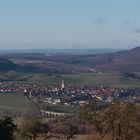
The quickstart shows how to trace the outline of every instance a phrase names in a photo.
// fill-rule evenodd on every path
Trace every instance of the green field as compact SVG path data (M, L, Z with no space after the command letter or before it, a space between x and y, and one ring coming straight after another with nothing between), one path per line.
M29 102L27 98L21 94L10 94L6 93L4 94L0 94L0 111L15 112L22 112L26 110L29 106ZM45 109L50 110L48 111L59 112L71 113L78 112L79 108L80 107L74 107L61 105L46 104L46 103L41 105L46 106Z
M66 85L67 84L86 85L104 86L115 87L121 87L125 88L130 87L140 87L140 79L130 78L131 77L126 77L119 73L82 73L62 74L57 74L37 73L22 73L10 71L11 72L1 72L0 75L0 79L5 79L7 80L12 79L15 81L26 82L35 83L39 83L39 82L47 84L61 84L61 81L64 80ZM0 94L0 111L23 112L29 106L29 102L26 97L21 94ZM60 106L51 105L47 105L48 109L53 111L60 112L68 112L70 111L75 112L78 110L77 108L67 107L59 105ZM138 76L140 76L140 73L137 73Z
M0 94L0 111L16 112L21 112L25 110L29 105L29 102L26 97L21 94L8 94L4 93L6 94Z
M48 103L43 103L39 106L44 110L46 110L54 112L65 113L78 113L80 111L80 107L78 106L72 106L58 105L60 104L55 105Z
M12 72L8 72L6 73L0 73L0 79L4 79L8 80L12 79L15 81L27 82L34 83L38 83L55 84L61 84L61 81L64 80L66 84L86 85L93 85L98 86L103 85L101 86L118 87L140 87L140 79L133 78L129 77L125 77L125 76L119 73L114 73L116 72L110 73L81 73L63 74L56 74L38 73L22 73ZM139 72L138 75L139 77Z

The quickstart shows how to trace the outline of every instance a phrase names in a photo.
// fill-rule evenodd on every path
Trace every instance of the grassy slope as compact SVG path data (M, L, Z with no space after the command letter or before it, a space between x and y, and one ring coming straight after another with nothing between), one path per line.
M15 112L19 112L23 111L28 107L29 103L26 97L20 94L0 94L0 110L5 111Z
M35 74L27 73L22 73L10 72L6 73L0 73L0 78L7 79L11 79L11 78L17 81L22 81L34 83L39 82L49 84L60 84L63 78L63 81L64 79L66 84L70 84L85 85L83 84L98 85L108 86L117 87L140 87L140 79L137 79L125 77L118 73L82 73L64 74L58 74L48 75L47 73L45 74L33 73Z
M37 74L21 73L11 74L12 75L14 75L15 79L19 80L20 81L35 82L41 82L49 84L60 84L63 78L64 81L65 79L66 84L74 84L81 85L85 84L96 85L110 86L115 87L140 87L140 79L137 79L125 77L118 73L112 72L114 73L101 73L103 74L95 73L83 73L65 74L53 74L52 76L48 76L48 74ZM19 59L12 59L13 62L17 64L21 64L22 62L27 63L35 63L37 64L44 61L42 60L37 60ZM73 64L68 64L65 66L70 67L78 67L82 66L81 64L77 64L73 66ZM4 75L0 74L0 77L4 77ZM138 74L139 77L140 75L140 73L136 73ZM10 74L9 75L9 80L10 78ZM60 62L57 64L61 64ZM46 63L46 61L43 62ZM62 65L64 65L63 63Z
M140 80L136 79L128 78L126 78L119 74L115 73L114 74L110 73L105 73L101 74L97 73L77 73L73 74L64 74L54 75L50 76L43 74L34 75L33 77L28 79L29 82L44 82L49 84L52 83L56 83L60 84L62 79L66 81L65 82L66 84L70 84L85 85L83 84L96 85L110 86L115 87L140 87Z

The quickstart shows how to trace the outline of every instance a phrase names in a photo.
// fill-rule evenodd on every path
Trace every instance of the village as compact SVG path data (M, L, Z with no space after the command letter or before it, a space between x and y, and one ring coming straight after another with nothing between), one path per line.
M54 85L52 84L48 85L40 83L36 84L27 83L13 82L1 82L0 85L0 94L13 94L17 93L19 94L23 94L28 97L28 99L33 101L35 102L42 101L42 102L56 105L59 104L69 106L79 106L89 104L89 102L93 99L97 99L99 102L104 103L115 101L119 101L131 103L139 103L140 101L140 88L121 88L105 87L101 86L85 85L81 86L75 85L67 85L62 79L62 83L58 85Z

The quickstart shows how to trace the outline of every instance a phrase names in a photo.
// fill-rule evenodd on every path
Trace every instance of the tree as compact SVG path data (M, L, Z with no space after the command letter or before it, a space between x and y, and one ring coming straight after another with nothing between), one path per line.
M21 122L21 124L19 128L21 137L23 137L27 139L36 140L37 137L42 134L46 134L43 136L47 137L47 135L45 135L49 132L49 128L48 124L44 123L43 123L37 118L23 118Z
M101 107L97 104L99 103L95 101L93 102L92 102L88 108L86 106L85 116L86 116L88 120L90 120L97 130L99 132L101 139L105 139L104 138L108 133L112 138L112 140L131 140L137 137L139 132L140 132L140 124L139 112L136 108L134 104L125 103L115 102L111 103Z
M78 127L75 125L71 123L65 123L62 130L62 134L65 136L66 140L73 138L74 135L77 134L78 130Z
M118 102L112 102L114 103L110 103L107 105L106 114L109 120L109 123L111 127L110 131L111 131L112 140L115 140L116 135L115 137L115 133L116 129L115 131L116 124L118 120L118 119L120 116L119 117L120 111L120 103Z
M98 132L101 138L101 140L103 140L105 136L106 136L111 129L112 126L111 125L110 121L108 117L108 114L104 108L104 106L99 106L98 102L96 101L98 100L93 100L88 107L88 109L86 106L85 111L86 119L90 120L90 122L94 125Z
M67 115L59 117L55 120L51 121L50 126L52 134L55 134L52 136L60 139L64 139L68 140L69 139L74 138L75 135L78 134L79 130L78 124L79 122L78 123L80 116L78 119L77 115Z
M138 115L139 117L138 112L133 104L125 103L124 105L123 103L120 107L120 109L117 123L116 124L116 139L119 140L131 140L137 136L136 131L138 131L140 129L140 125L138 117Z
M14 124L12 119L9 117L5 117L5 118L0 120L0 139L3 140L14 140L13 136L14 132L15 128L16 130L16 125Z
M21 120L21 122L18 128L18 129L20 136L20 137L24 137L24 138L32 140L36 140L37 137L42 134L47 134L49 132L49 128L48 124L44 123L41 123L43 122L39 119L39 115L40 113L38 109L39 108L35 108L37 107L33 105L24 113L23 114Z

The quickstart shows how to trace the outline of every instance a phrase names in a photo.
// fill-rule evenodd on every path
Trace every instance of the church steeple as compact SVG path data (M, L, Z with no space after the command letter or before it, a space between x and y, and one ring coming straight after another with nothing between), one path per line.
M63 90L65 87L64 80L62 80L61 86L61 90Z

